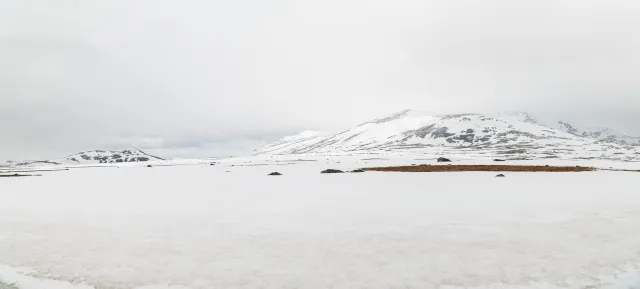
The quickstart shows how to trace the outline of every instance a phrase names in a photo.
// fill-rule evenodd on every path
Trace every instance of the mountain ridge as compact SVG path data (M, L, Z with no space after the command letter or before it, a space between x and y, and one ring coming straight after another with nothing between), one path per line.
M16 162L8 162L5 166L13 166L17 167L49 165L73 165L96 164L110 164L121 163L144 162L162 160L164 159L147 153L137 148L128 148L130 149L118 150L90 150L72 154L62 158L47 160L40 160Z
M60 160L63 163L69 162L71 163L86 164L99 163L97 164L112 163L141 162L145 162L155 160L163 160L163 159L146 153L138 148L131 148L120 151L114 150L94 150L82 152L70 155Z
M576 126L568 121L564 120L551 120L547 119L543 120L528 113L513 111L509 112L499 113L500 116L512 118L522 121L533 123L552 128L576 135L577 136L595 139L599 141L614 143L622 145L629 145L640 146L640 137L635 136L631 136L608 127L588 127Z
M256 149L251 155L276 154L328 154L408 152L430 154L483 154L497 156L548 158L555 157L624 159L638 159L638 146L632 146L613 137L601 138L584 135L581 131L569 129L570 125L556 128L543 125L532 115L525 113L503 115L470 113L456 114L427 114L412 110L404 110L387 116L368 121L349 129L334 133L321 133L290 136Z

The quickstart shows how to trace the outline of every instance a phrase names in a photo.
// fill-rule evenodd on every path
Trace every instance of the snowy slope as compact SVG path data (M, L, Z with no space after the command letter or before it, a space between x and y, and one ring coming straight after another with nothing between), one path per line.
M336 133L306 133L284 139L257 149L253 154L335 154L377 152L414 152L434 154L485 154L498 156L503 155L518 157L542 157L546 158L567 157L631 159L637 156L637 149L624 147L613 143L600 143L594 139L589 138L541 125L531 119L518 120L513 117L473 114L436 115L411 110L406 110L389 116L366 122L354 128Z
M597 127L581 126L570 123L568 121L556 120L542 119L525 112L505 112L498 115L502 117L544 126L572 134L581 137L596 140L602 143L612 143L622 145L640 146L640 137L630 136L607 127Z
M10 162L4 165L7 167L39 167L46 166L69 165L98 164L110 164L121 163L142 162L163 160L162 158L148 154L136 148L133 148L120 151L114 150L96 150L77 153L60 159L14 162Z
M150 155L136 148L119 151L109 150L96 150L83 152L68 156L62 159L53 161L63 164L92 164L115 163L138 162L142 162L162 160L162 158Z
M46 161L30 161L16 162L10 161L4 164L0 164L0 168L5 167L18 167L29 166L33 167L38 166L51 166L60 165L61 163L54 161L50 161L44 160Z

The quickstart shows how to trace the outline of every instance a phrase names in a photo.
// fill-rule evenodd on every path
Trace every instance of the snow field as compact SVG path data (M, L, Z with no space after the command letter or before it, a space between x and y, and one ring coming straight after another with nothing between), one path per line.
M292 165L284 158L281 165L245 166L265 163L264 158L226 160L217 166L197 165L147 168L135 166L93 168L43 173L43 177L0 180L0 264L0 281L23 289L146 288L461 288L638 288L640 256L640 174L628 172L544 173L507 173L507 178L495 178L493 173L377 173L321 175L320 171L327 168L350 169L361 167L363 161L300 162ZM399 160L368 160L370 166L404 162ZM273 177L265 176L272 171L280 171L284 176Z

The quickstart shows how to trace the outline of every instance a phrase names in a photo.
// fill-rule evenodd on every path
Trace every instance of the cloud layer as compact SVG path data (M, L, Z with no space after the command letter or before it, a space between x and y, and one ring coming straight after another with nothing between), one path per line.
M444 112L520 110L592 124L609 125L640 136L640 49L640 3L632 0L451 1L407 0L392 1L370 0L179 1L159 0L124 1L74 0L61 1L25 0L0 3L0 126L1 136L0 159L49 158L87 149L138 146L180 157L199 157L245 153L262 143L305 129L334 130L406 108Z

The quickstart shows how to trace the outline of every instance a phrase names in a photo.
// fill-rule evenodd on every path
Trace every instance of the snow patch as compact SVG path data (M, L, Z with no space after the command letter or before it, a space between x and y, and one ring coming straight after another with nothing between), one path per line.
M95 289L94 287L83 284L74 284L63 281L44 279L40 279L29 276L33 272L28 269L21 269L13 268L9 266L0 264L0 288L2 288L2 283L6 283L5 287L13 289L13 288L22 289Z
M305 131L296 135L284 137L283 140L288 141L313 137L326 133L325 132L315 131Z
M85 284L76 284L65 281L42 278L38 278L31 276L35 272L31 269L19 268L14 268L6 265L0 264L0 289L96 289L95 287ZM135 287L134 289L190 289L192 288L180 285L159 284L155 285L147 285L139 287Z

